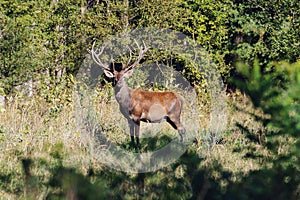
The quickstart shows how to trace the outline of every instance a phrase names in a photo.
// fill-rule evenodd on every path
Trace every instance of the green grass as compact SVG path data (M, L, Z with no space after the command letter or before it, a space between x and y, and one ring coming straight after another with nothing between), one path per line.
M5 199L31 199L36 197L40 199L50 196L66 196L72 191L70 186L65 186L62 180L53 183L54 175L65 170L79 181L88 182L91 191L96 188L103 189L102 181L107 181L110 188L118 188L119 194L126 193L125 197L129 199L134 196L147 193L154 197L159 194L150 191L159 186L161 180L163 184L170 184L169 190L178 186L176 181L183 180L188 192L184 195L190 196L192 191L188 190L189 164L194 166L197 170L208 170L207 175L212 180L220 180L223 176L223 170L230 174L230 181L223 178L220 184L224 189L231 181L238 182L245 175L251 171L259 169L264 161L270 156L268 151L258 142L251 141L243 131L236 126L236 122L244 124L257 134L265 129L247 114L238 110L232 105L237 105L243 110L252 108L247 98L240 96L230 96L229 113L227 120L227 128L218 143L213 145L206 145L206 139L203 135L208 124L203 123L196 126L199 130L196 136L197 140L189 148L188 152L196 152L196 162L188 159L190 163L184 164L184 159L158 171L145 175L143 184L145 184L143 193L137 189L138 194L133 191L123 192L137 181L135 177L109 169L102 163L98 153L105 148L105 137L113 143L128 151L135 151L128 148L129 140L128 132L124 128L127 123L122 124L122 116L115 113L116 103L111 104L109 100L101 100L97 105L96 110L101 111L97 113L86 129L79 129L87 124L78 124L77 117L87 116L86 113L74 113L73 106L66 106L61 109L55 109L55 105L50 106L40 98L22 99L15 99L7 104L5 111L0 113L0 196ZM154 137L146 137L141 139L141 152L148 152L159 149L174 138L178 137L177 132L165 123L159 133ZM186 126L193 126L193 118L184 120ZM251 152L257 155L261 155L261 158L251 157ZM147 135L147 128L144 128L142 134ZM186 112L182 117L189 117ZM163 177L165 176L170 176L169 180ZM128 175L130 181L126 180Z

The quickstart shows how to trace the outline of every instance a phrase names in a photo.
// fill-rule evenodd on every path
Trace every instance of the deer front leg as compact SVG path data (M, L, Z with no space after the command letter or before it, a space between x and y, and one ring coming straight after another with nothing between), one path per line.
M130 129L131 145L137 148L141 147L140 146L139 139L140 123L139 121L137 122L132 121L134 120L128 120L128 121L130 128ZM135 146L134 136L136 139L136 144Z
M128 122L130 129L131 144L131 146L134 146L134 140L135 128L135 124L132 120L128 120Z

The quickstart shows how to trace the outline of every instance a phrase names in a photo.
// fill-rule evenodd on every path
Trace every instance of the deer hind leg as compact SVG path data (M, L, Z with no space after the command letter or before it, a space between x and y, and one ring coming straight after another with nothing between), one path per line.
M179 129L178 127L178 131L180 135L181 139L182 142L183 140L186 136L186 132L185 128L181 126Z
M140 122L134 122L134 129L136 140L137 149L138 148L140 148L139 136L140 126Z
M177 130L181 138L181 141L183 141L183 137L184 139L186 135L186 131L185 128L181 125L180 120L180 116L169 116L167 119L167 121L173 128Z

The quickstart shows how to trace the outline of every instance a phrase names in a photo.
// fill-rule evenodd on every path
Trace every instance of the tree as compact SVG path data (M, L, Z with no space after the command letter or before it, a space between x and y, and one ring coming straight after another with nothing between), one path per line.
M231 55L228 55L227 62L230 63L236 59L232 58L237 58L243 61L253 63L254 59L258 58L261 64L267 65L271 61L280 61L284 60L290 62L294 62L299 58L300 52L299 48L300 26L299 12L300 6L297 0L287 0L265 1L258 0L250 1L242 1L236 0L233 4L233 10L230 15L229 32L231 39L228 44L228 48L231 52Z
M242 182L229 188L229 195L234 195L238 194L237 198L249 199L254 197L259 198L295 199L299 198L300 176L299 166L300 162L300 143L298 139L300 131L300 100L299 96L300 84L300 62L289 64L284 62L278 63L271 63L267 65L273 69L267 72L262 73L262 68L256 60L252 68L246 65L239 65L238 69L244 79L236 81L237 86L250 97L255 108L259 109L263 112L263 116L252 113L255 119L262 123L265 128L266 126L264 145L272 152L272 157L264 164L264 168L258 171L254 171L247 176L243 178ZM281 192L279 195L273 192L280 188Z

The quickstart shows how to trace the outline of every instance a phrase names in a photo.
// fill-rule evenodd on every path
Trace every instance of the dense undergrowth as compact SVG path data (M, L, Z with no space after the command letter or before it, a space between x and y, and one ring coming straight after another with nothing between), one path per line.
M42 98L16 99L8 104L5 111L0 113L1 141L1 196L5 198L37 198L53 197L70 198L74 195L78 198L97 199L110 196L117 198L141 198L150 199L162 197L180 199L217 194L221 195L227 192L227 188L232 184L238 184L250 171L260 169L264 160L271 156L259 141L253 142L235 125L236 121L253 129L253 137L258 137L256 132L263 131L263 127L244 112L235 110L236 104L244 109L252 109L248 98L238 95L228 97L235 103L230 103L230 115L228 128L219 142L207 148L202 148L205 141L201 140L201 136L193 143L181 158L169 166L152 173L140 174L131 174L115 171L104 165L95 154L97 147L102 144L92 135L84 135L76 128L72 106L66 106L55 113ZM128 150L129 137L119 130L106 120L103 125L112 141ZM168 134L168 130L172 130L167 127L166 132L159 135L151 141L146 139L142 144L142 151L153 151L172 139L172 135ZM257 158L250 155L252 151L261 157Z

